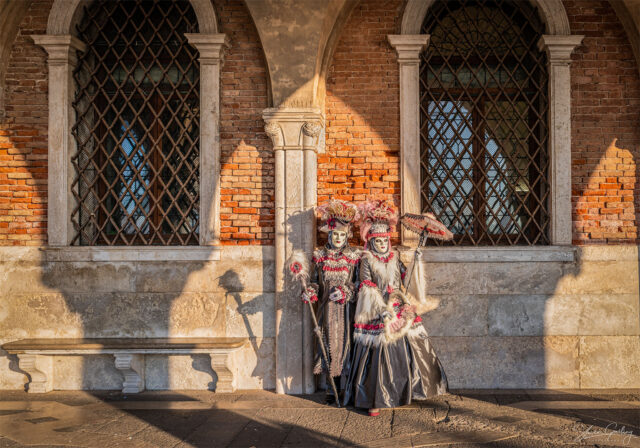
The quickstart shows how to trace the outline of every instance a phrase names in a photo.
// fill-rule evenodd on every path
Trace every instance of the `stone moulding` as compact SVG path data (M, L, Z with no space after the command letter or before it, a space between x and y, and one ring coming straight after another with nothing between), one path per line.
M51 247L43 251L43 260L51 262L106 262L129 261L220 261L222 248L209 246L192 246L160 247L136 246L123 248L119 247L83 247L69 246L67 247Z
M518 262L574 262L577 258L576 254L577 248L561 246L541 246L539 247L435 247L423 248L421 260L425 262L452 263L484 263L495 262L499 263ZM413 254L413 250L409 249L401 250L403 258L408 255L409 259Z

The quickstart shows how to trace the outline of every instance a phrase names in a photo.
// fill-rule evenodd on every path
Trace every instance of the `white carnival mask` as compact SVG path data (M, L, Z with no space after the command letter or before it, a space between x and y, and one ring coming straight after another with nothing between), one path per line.
M373 247L376 252L380 254L386 254L389 249L389 237L376 237L371 240L371 242Z
M333 230L330 234L330 241L333 248L337 249L342 248L345 244L347 240L347 232L345 231L337 230Z

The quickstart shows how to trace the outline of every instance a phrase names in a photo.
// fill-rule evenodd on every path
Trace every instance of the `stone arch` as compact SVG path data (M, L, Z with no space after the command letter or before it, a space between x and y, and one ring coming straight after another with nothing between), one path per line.
M82 16L83 6L89 4L90 0L54 0L47 22L47 33L43 35L32 35L32 40L48 52L49 80L49 171L48 177L49 197L47 214L48 220L48 245L53 246L67 246L71 243L73 226L70 217L75 206L69 183L69 174L73 168L70 163L71 157L75 150L75 140L71 133L73 117L72 105L73 99L73 69L77 63L77 51L85 51L87 45L75 36L75 27ZM215 246L219 245L220 221L220 144L218 123L220 112L220 71L225 49L230 45L225 35L218 33L217 17L211 0L189 0L198 21L199 33L184 34L188 42L198 50L200 65L200 108L202 119L200 125L200 214L201 224L199 241L201 246Z
M47 25L47 35L74 35L73 30L80 19L82 14L82 10L81 6L89 2L89 0L55 0L50 12ZM218 33L217 17L211 0L189 0L197 17L200 34L214 34Z
M572 51L581 43L584 36L571 34L568 18L561 0L529 0L537 9L547 29L538 42L538 48L547 52L549 73L549 129L549 153L552 159L549 176L552 187L550 203L551 216L550 239L552 245L570 245L572 241L570 164L571 160L570 67ZM420 191L419 152L420 144L418 115L419 117L419 76L420 54L428 44L430 36L421 34L422 24L430 7L437 0L408 0L402 15L400 34L388 36L391 44L397 51L400 68L401 171L402 185L402 209L404 213L419 213L421 200ZM403 232L403 241L413 244L412 235Z
M546 33L552 35L570 35L570 28L567 15L561 0L529 0L533 5L538 7L542 20L546 25ZM420 34L421 27L429 8L437 0L408 0L404 10L401 25L401 34L415 35Z

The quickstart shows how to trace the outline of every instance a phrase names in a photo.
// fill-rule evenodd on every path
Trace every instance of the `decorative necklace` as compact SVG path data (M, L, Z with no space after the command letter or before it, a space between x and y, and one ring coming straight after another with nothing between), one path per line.
M391 252L386 256L379 256L373 252L370 253L378 260L384 263L388 263L394 257L394 253L392 252Z

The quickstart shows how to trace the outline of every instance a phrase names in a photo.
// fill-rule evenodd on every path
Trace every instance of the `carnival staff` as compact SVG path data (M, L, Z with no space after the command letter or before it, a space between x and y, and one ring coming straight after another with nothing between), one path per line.
M401 291L401 285L405 277L406 268L390 245L390 235L398 220L397 214L392 206L382 201L371 201L361 208L360 234L365 242L365 248L360 265L360 282L354 327L354 342L351 365L347 382L347 394L345 401L352 399L356 407L369 409L369 416L379 415L379 408L390 408L408 404L414 399L424 399L447 391L447 381L439 361L430 343L420 317L420 305L413 302L411 296Z
M356 294L355 287L357 268L360 258L361 249L349 247L348 240L351 235L351 227L358 217L357 207L350 203L338 200L332 200L316 209L324 224L319 230L328 233L328 241L324 248L315 251L312 260L313 264L311 276L311 283L302 296L303 301L316 302L318 323L322 330L323 337L329 360L327 366L322 362L318 341L316 341L314 364L314 374L325 373L333 377L339 389L343 389L346 379L340 377L349 369L350 351L352 343L352 328ZM327 402L330 403L340 397L334 397L332 391L327 387Z

